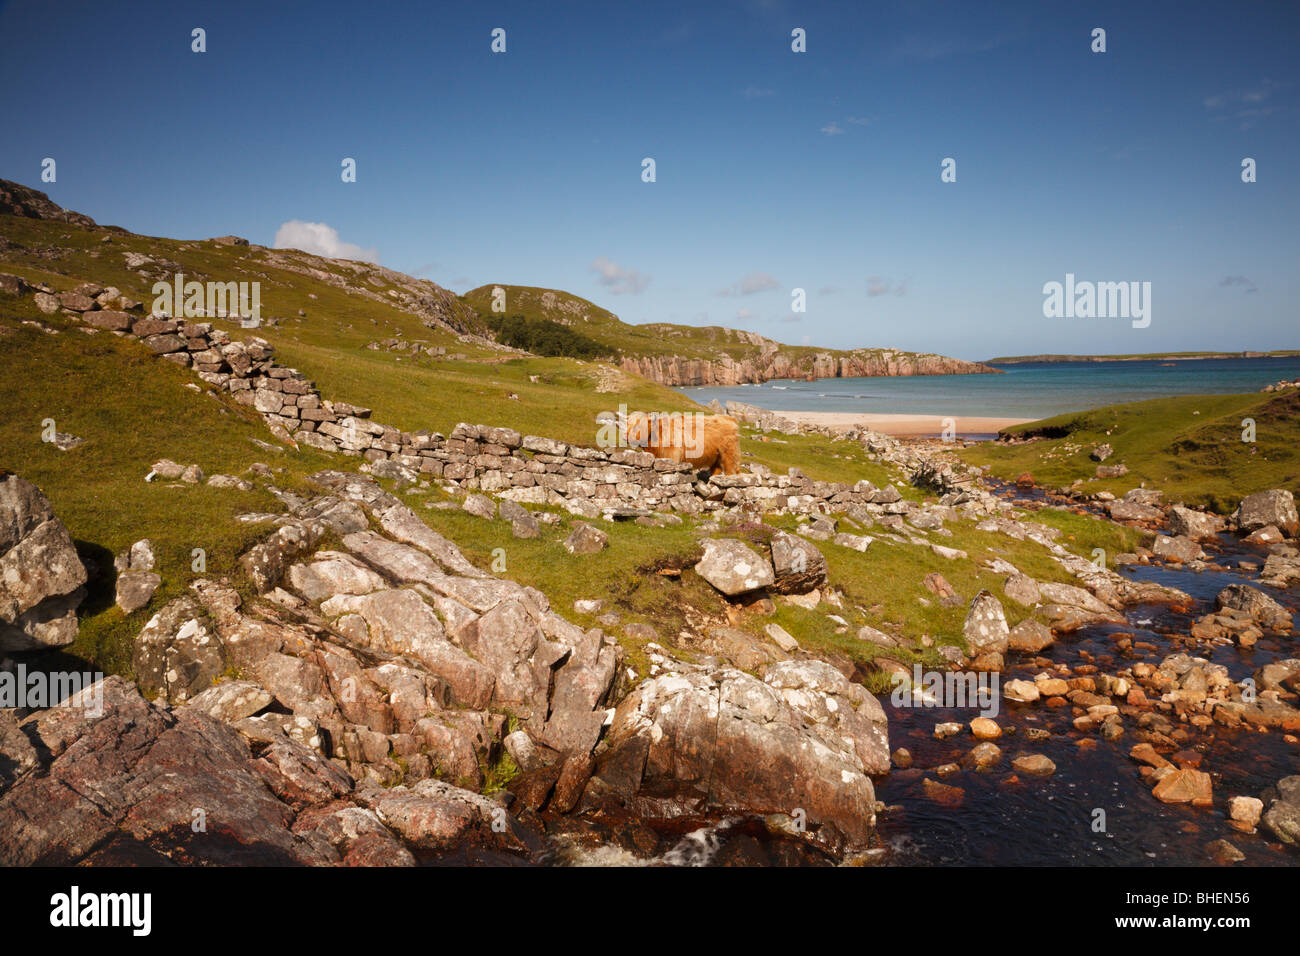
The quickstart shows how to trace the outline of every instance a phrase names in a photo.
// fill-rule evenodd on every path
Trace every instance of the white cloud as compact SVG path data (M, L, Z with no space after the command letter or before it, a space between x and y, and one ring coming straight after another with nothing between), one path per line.
M839 135L844 132L843 128L839 126L836 122L832 121L820 129L822 133L830 136Z
M592 262L590 270L598 273L597 281L608 289L611 294L642 293L651 281L651 276L630 268L623 267L609 260L601 255Z
M756 313L747 308L741 308L735 315L736 320L744 321L755 317Z
M339 258L379 264L378 249L363 249L355 244L341 241L337 231L326 224L292 220L282 224L276 232L273 246L278 249L298 249L305 252L330 258Z
M738 295L749 295L780 287L779 281L767 273L755 271L745 276L730 286L720 290L717 294L721 296Z

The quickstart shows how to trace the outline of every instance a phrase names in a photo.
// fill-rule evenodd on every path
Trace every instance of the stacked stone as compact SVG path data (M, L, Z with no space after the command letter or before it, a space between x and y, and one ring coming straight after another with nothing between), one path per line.
M634 448L599 449L579 446L498 427L460 423L449 436L427 431L410 433L370 420L370 409L324 399L311 381L298 371L275 363L273 346L259 337L233 342L227 332L207 323L156 315L139 315L140 304L90 282L68 293L36 292L38 306L48 314L60 310L92 327L136 338L161 358L192 369L206 382L230 393L238 403L255 407L278 437L323 450L362 457L371 462L392 461L395 466L524 503L557 505L594 517L612 509L698 513L732 507L749 510L824 513L866 505L892 505L898 497L895 489L814 481L793 468L787 475L774 475L758 465L752 473L701 480L693 467Z

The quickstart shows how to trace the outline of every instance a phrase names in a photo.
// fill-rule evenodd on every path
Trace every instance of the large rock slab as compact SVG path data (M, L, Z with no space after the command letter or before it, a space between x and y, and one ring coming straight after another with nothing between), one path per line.
M1300 529L1300 521L1292 492L1284 489L1274 489L1249 495L1241 501L1234 515L1234 520L1239 530L1249 532L1271 525L1277 527L1289 536L1294 537Z
M86 572L67 529L54 514L48 500L34 484L13 474L0 474L0 651L19 651L66 646L74 641L78 630L76 610L85 594Z
M633 806L648 815L690 807L757 813L804 814L818 838L846 848L866 847L875 825L875 798L869 772L884 772L889 763L884 714L877 700L821 662L786 662L771 666L766 683L732 668L694 667L653 655L658 673L635 688L617 707L604 751L584 799L597 804L607 801Z
M102 712L59 708L35 713L23 722L28 735L43 742L42 770L25 776L0 795L0 864L10 866L69 865L85 861L94 853L111 862L107 848L164 862L217 865L300 865L338 862L336 854L292 833L294 809L276 797L252 766L248 746L235 731L204 713L186 708L170 712L147 702L129 682L113 676L102 682Z

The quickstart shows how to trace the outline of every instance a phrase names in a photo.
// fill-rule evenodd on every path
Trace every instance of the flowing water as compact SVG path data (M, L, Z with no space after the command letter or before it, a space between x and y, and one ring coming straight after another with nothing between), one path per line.
M1233 730L1216 724L1193 734L1182 746L1202 754L1200 768L1214 777L1214 808L1166 805L1154 797L1128 753L1137 741L1134 721L1125 717L1125 733L1113 741L1073 728L1073 708L1000 701L1001 760L988 771L968 768L940 778L934 768L960 762L976 742L965 727L979 709L900 707L881 697L889 722L890 748L908 748L915 763L877 780L877 798L887 806L878 816L877 847L864 861L882 865L1098 865L1155 866L1208 864L1206 843L1225 837L1245 855L1242 865L1300 865L1300 852L1271 845L1266 836L1241 834L1228 827L1224 809L1228 796L1258 796L1282 777L1300 773L1300 746L1285 741L1282 731ZM1258 583L1258 571L1238 564L1262 565L1267 553L1226 533L1205 546L1208 567L1200 571L1165 565L1131 565L1120 574L1181 589L1194 599L1186 610L1163 604L1128 606L1125 624L1092 625L1058 639L1037 657L1069 665L1074 675L1084 663L1110 675L1144 661L1156 666L1170 653L1184 652L1225 666L1237 682L1274 660L1300 656L1296 638L1267 634L1252 648L1198 645L1187 637L1192 621L1214 609L1214 597L1229 584L1250 583L1300 614L1300 588L1277 590ZM832 858L800 841L769 833L759 817L714 818L687 816L665 822L628 819L590 822L575 818L550 817L545 847L530 862L548 865L688 866L711 865L826 865ZM1013 773L1011 760L1026 753L1043 754L1056 764L1056 772L1044 778ZM1032 657L1012 653L1000 680L1029 679L1046 669ZM945 805L925 793L926 778L962 790L960 805ZM1013 489L1018 506L1033 508L1050 502L1042 492ZM935 724L951 721L963 725L963 733L943 741L934 737ZM474 859L445 859L441 862L506 863L480 855ZM1118 635L1132 635L1132 649L1122 650L1115 644ZM1033 729L1049 732L1049 738L1029 739ZM1104 812L1104 830L1097 831L1098 811Z
M1208 862L1204 844L1225 837L1246 855L1246 864L1297 865L1296 852L1271 850L1264 837L1244 835L1228 829L1223 808L1228 796L1256 796L1282 777L1300 772L1300 747L1285 742L1280 731L1228 730L1216 724L1185 744L1204 755L1200 768L1214 776L1214 809L1167 805L1155 799L1128 753L1136 742L1128 719L1125 734L1112 742L1072 728L1072 708L1004 702L998 723L1017 732L998 740L1004 759L990 771L964 770L940 781L966 791L960 807L944 807L923 795L921 779L937 775L918 769L896 770L878 785L878 797L892 807L881 818L877 833L891 851L884 861L900 864L1085 865L1203 865ZM1294 611L1300 610L1300 594L1260 586L1254 573L1235 568L1244 557L1262 564L1264 555L1224 535L1213 560L1233 569L1196 571L1160 566L1130 566L1121 574L1182 589L1196 599L1188 615L1165 605L1138 605L1126 609L1127 625L1097 625L1061 637L1040 656L1074 666L1087 659L1109 674L1143 660L1157 665L1168 653L1186 652L1226 666L1235 681L1249 676L1266 663L1298 654L1294 638L1263 637L1252 650L1230 646L1200 647L1181 641L1194 619L1213 609L1215 595L1228 584L1250 582ZM888 707L891 747L908 747L920 769L958 761L974 742L968 734L941 741L933 736L934 725L945 720L966 724L976 713L969 711ZM1021 753L1043 753L1057 765L1055 774L1043 778L1012 774L1009 761ZM1119 653L1111 636L1126 633L1156 649ZM1002 679L1031 678L1044 668L1023 665L1014 654ZM1026 740L1028 727L1051 732L1046 740ZM1105 832L1093 832L1098 809L1105 812Z

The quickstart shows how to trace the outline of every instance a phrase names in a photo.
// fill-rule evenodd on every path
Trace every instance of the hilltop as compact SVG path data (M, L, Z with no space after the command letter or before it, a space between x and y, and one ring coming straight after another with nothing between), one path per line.
M668 386L732 385L782 379L996 373L990 366L940 355L881 348L834 350L782 344L753 332L717 326L699 327L667 323L631 324L589 301L559 290L504 284L487 284L465 293L462 300L483 316L491 316L495 289L504 290L506 316L520 316L529 322L558 324L606 347L620 368Z

